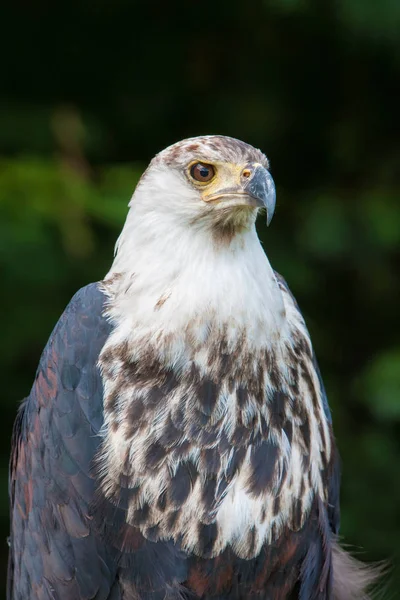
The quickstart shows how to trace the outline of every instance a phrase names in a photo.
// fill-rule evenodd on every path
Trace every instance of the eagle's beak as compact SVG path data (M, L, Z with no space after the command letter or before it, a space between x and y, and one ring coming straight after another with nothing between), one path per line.
M230 172L224 180L224 183L228 182L230 177L235 180L232 186L217 189L213 188L211 193L206 193L202 195L203 200L208 203L214 203L231 206L247 206L255 208L265 208L267 213L267 226L271 222L274 212L276 200L276 195L274 182L272 177L268 170L259 163L250 163L232 176Z
M243 171L243 173L246 177L243 187L244 192L252 199L254 200L257 207L266 208L267 216L267 225L269 225L272 219L274 213L276 201L276 194L275 185L272 177L268 170L261 165L257 165L252 168L251 166Z

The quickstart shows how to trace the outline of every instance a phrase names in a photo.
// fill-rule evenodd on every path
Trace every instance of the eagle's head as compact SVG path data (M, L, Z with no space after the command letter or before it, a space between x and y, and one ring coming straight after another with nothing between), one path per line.
M268 224L272 220L275 204L275 188L273 180L268 170L268 160L260 150L233 138L222 136L204 136L181 141L160 152L151 162L139 183L131 202L131 209L138 217L151 215L153 223L160 219L168 227L173 226L184 227L186 231L198 229L212 231L214 237L231 238L236 234L249 229L253 225L259 209L266 209Z
M167 305L177 308L183 319L185 314L178 298L184 297L188 312L193 312L195 306L219 306L220 319L222 303L226 312L236 311L227 300L234 279L247 278L257 286L243 280L241 288L252 287L253 294L251 303L244 291L231 298L231 302L238 299L247 314L255 302L257 312L266 311L266 305L281 305L280 294L271 268L259 242L255 227L256 214L263 209L267 214L267 224L272 220L275 204L275 186L268 169L268 160L261 151L239 140L223 136L204 136L181 141L167 148L154 157L139 182L129 204L130 208L125 224L117 244L116 256L108 277L124 273L124 284L137 299L143 295L143 302L152 305L149 299L152 293L157 301L173 293L178 297L176 307L171 300ZM254 290L263 281L258 297ZM266 280L270 291L264 289ZM120 299L126 294L121 292Z
M271 221L275 205L275 186L268 169L269 165L266 156L260 151L238 140L223 136L205 136L181 141L165 149L153 159L143 180L143 186L151 187L153 195L158 196L167 209L174 211L182 218L186 217L194 224L203 222L211 224L216 227L237 222L239 230L247 222L252 223L259 208L265 208L267 212L267 223Z

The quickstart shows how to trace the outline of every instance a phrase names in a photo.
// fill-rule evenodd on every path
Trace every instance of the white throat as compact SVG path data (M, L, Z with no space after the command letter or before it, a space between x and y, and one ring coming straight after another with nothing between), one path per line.
M285 323L285 310L282 296L273 271L259 241L254 224L247 230L240 232L228 243L217 243L211 230L203 226L189 226L184 221L172 220L166 212L164 219L151 212L145 212L135 203L131 207L127 220L117 245L117 251L114 262L106 278L107 292L111 297L109 316L120 329L119 338L144 337L169 336L188 329L189 325L196 323L196 336L206 336L208 327L228 329L228 333L235 335L235 330L246 328L249 340L255 347L264 346L282 336Z

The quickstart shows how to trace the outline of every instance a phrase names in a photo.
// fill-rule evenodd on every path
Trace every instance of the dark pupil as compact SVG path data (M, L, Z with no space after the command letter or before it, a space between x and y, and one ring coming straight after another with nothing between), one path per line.
M209 174L209 169L207 167L203 166L201 166L199 170L199 173L202 178L207 178Z

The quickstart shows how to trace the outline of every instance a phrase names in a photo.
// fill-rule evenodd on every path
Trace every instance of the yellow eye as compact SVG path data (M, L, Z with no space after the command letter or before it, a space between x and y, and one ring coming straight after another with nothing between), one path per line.
M193 179L199 182L205 183L211 181L215 175L215 168L211 165L199 162L191 166L190 170L190 174Z

